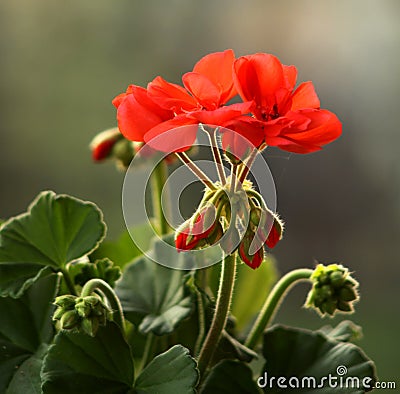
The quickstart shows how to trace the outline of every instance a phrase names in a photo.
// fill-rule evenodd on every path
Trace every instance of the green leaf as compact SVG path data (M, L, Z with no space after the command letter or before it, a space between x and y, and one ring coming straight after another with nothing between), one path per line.
M22 292L19 288L26 289L36 280L43 276L43 266L50 266L54 269L64 268L65 264L92 252L98 245L103 238L106 230L101 211L92 203L82 201L66 195L58 195L49 191L40 193L30 206L27 212L9 220L0 228L0 291L0 295L20 296Z
M148 223L145 223L123 232L117 240L107 240L102 243L99 248L92 253L90 257L91 261L95 261L97 259L108 258L114 262L114 263L122 268L128 263L132 261L135 258L142 255L143 251L138 247L132 239L132 236L141 247L146 246L146 250L150 245L154 231Z
M334 340L345 342L351 342L362 338L362 328L351 321L345 320L339 323L336 327L329 326L329 325L322 327L318 330L330 338Z
M243 345L227 332L223 330L222 335L217 348L213 356L213 364L224 359L237 359L241 361L249 362L256 358L257 358L257 353Z
M190 315L194 307L193 296L186 284L187 272L180 270L167 268L155 262L144 255L126 267L121 280L117 282L115 290L121 301L123 309L128 320L135 324L139 324L139 331L144 334L151 332L157 335L169 334L176 328L181 321ZM179 253L171 248L163 248L164 242L159 240L154 242L151 255L157 262L162 254L164 260L176 262L176 266L188 266L190 255L185 253ZM172 237L168 236L166 239L170 242Z
M0 392L4 392L12 379L13 375L20 372L21 365L25 365L24 370L28 367L31 363L35 364L35 357L30 361L30 357L40 348L42 343L46 343L50 342L53 336L53 330L51 318L54 309L52 303L56 294L59 278L56 274L52 274L37 281L21 298L17 299L6 297L0 297Z
M95 337L83 334L62 331L57 334L54 344L50 347L44 362L41 374L42 380L42 389L44 394L59 394L62 387L62 394L89 393L103 394L107 393L124 394L131 389L134 377L133 362L130 348L123 337L120 328L114 322L110 322L104 327L100 327Z
M258 394L259 392L257 384L253 381L251 369L245 364L241 362L230 360L223 360L213 368L205 381L200 393L201 394L229 394L233 393L238 394Z
M35 354L24 361L21 365L16 371L7 389L6 394L42 394L41 386L41 382L40 373L42 366L44 357L48 348L48 345L42 345L39 349Z
M176 345L167 351L154 358L140 374L137 378L135 383L135 387L138 393L161 394L192 394L196 392L195 388L198 378L198 372L195 360L189 354L189 350L180 345Z
M328 378L323 383L325 387L318 388L318 393L334 394L344 393L342 394L363 393L370 390L353 387L339 387L332 387L328 381L329 374L336 377L340 367L346 367L346 373L340 375L346 378L358 378L361 386L363 378L370 378L369 384L373 387L376 377L374 364L363 352L360 348L352 344L334 340L319 332L281 326L274 326L265 333L264 337L263 354L266 360L264 370L260 376L268 376L264 391L270 393L288 392L303 393L311 393L316 392L307 385L314 385L314 381L305 379L303 388L300 384L305 377L315 379L315 385L320 384L323 377ZM299 382L291 381L296 387L279 388L276 381L271 378L285 377L287 386L290 377L297 377ZM264 379L261 384L265 383Z

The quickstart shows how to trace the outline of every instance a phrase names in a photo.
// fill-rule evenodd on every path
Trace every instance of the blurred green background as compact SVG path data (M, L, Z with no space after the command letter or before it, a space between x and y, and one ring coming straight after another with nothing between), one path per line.
M399 380L398 359L400 322L398 302L400 269L397 244L400 240L400 171L399 156L400 136L398 125L400 82L400 2L396 0L355 0L295 1L235 0L205 1L179 0L139 1L129 0L107 1L1 0L0 5L0 161L0 217L5 218L22 212L39 191L49 189L96 202L104 211L110 236L117 236L124 227L120 203L123 174L115 171L113 165L92 165L88 144L96 132L115 125L115 111L110 101L130 83L144 85L158 74L178 83L182 73L190 70L196 61L209 52L233 48L238 56L258 52L269 52L278 56L283 63L296 65L299 70L299 81L313 80L323 107L335 111L344 123L343 137L320 152L305 156L273 151L266 155L276 180L278 192L278 209L286 224L286 236L274 253L281 273L296 267L313 265L313 259L345 262L361 282L361 301L352 320L363 326L365 337L360 344L376 362L381 380ZM300 309L305 296L306 288L299 288L291 294L277 320L285 323L316 327L332 322L322 321L311 312Z

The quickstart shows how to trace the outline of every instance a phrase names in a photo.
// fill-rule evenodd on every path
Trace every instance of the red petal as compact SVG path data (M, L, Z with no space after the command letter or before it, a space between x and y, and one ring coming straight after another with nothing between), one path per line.
M270 249L274 248L281 238L282 235L279 229L275 223L274 223L266 240L266 244Z
M220 130L222 134L222 146L224 150L227 150L236 156L240 158L244 156L247 149L251 150L260 146L264 140L264 124L261 122L247 116L242 116L225 125L226 128Z
M220 92L218 88L205 76L201 74L193 72L190 72L183 75L182 80L186 89L190 91L200 105L206 109L210 110L214 110L220 106Z
M173 116L172 113L161 108L148 97L146 89L139 87L135 87L132 94L127 94L118 107L117 114L118 126L122 134L128 139L135 141L143 141L143 137L146 132L153 127L158 124Z
M254 255L248 256L247 255L244 249L244 245L242 241L239 247L239 255L242 261L251 268L254 269L258 268L261 264L263 260L264 256L264 253L263 248L259 249Z
M112 103L117 109L125 97L129 94L131 94L133 90L136 86L134 85L129 85L125 93L120 94L117 96L112 100Z
M197 121L189 118L185 115L181 115L159 124L147 132L144 137L145 142L152 148L156 150L169 153L176 152L181 152L190 148L193 144L195 142L198 128Z
M267 144L280 147L281 149L297 153L309 153L321 149L321 147L333 141L339 137L342 131L342 127L341 123L334 113L326 110L307 109L305 110L300 110L286 114L285 119L292 120L292 122L283 127L278 135L270 135L266 134L266 140ZM308 122L303 122L305 118Z
M162 77L158 76L153 81L149 83L147 88L149 96L161 107L172 111L176 114L180 114L183 112L192 111L197 108L197 104L193 97L189 95L187 91L182 87L176 84L170 83L164 80Z
M305 82L300 84L294 92L292 96L292 101L291 110L294 111L301 109L311 108L316 109L320 109L320 102L318 97L316 93L312 82Z
M286 88L286 80L282 65L278 58L272 55L263 53L242 57L235 61L234 67L235 71L235 84L242 99L247 101L254 100L258 106L270 108L275 104L275 94L278 89L282 88Z
M233 65L235 58L233 50L229 49L221 52L212 53L202 58L193 68L193 72L201 74L207 77L218 89L220 93L220 102L223 104L227 102L236 95L236 90L233 81Z
M286 82L286 88L289 90L293 90L296 83L297 77L297 71L296 67L292 65L288 66L286 65L282 65L285 78Z
M228 122L232 120L249 111L251 107L252 103L250 101L245 103L240 103L234 104L227 106L222 107L212 111L203 110L192 112L187 114L188 117L195 119L200 123L217 126L224 126Z

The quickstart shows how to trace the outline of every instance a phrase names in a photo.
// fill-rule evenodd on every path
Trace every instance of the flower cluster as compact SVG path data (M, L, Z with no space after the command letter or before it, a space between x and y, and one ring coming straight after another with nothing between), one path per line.
M310 278L313 283L313 286L308 296L306 303L306 307L312 307L316 309L323 315L327 314L333 316L336 312L340 312L344 313L353 312L353 305L359 298L357 289L359 285L357 281L351 277L350 273L347 268L339 264L331 264L327 266L319 263Z
M229 186L206 191L203 199L195 214L177 229L175 239L175 244L178 251L188 251L214 245L218 243L226 254L231 254L237 250L242 261L254 270L260 266L264 258L264 247L273 248L283 236L283 225L279 218L265 206L262 197L251 188L251 184L247 180L243 185L243 189L232 193L228 190ZM241 237L238 230L239 226L246 228Z
M158 76L145 88L131 84L126 91L115 98L112 102L117 109L118 128L127 139L134 141L149 142L155 137L180 126L207 124L219 126L233 130L247 139L256 147L275 146L288 151L299 153L307 153L315 151L339 137L341 133L341 123L333 113L320 108L320 103L311 81L302 83L296 88L297 71L295 67L283 65L278 58L270 54L262 53L236 58L232 49L206 55L194 66L193 71L184 74L182 78L183 86L171 83ZM187 127L179 135L179 139L185 143L174 149L173 142L166 141L163 147L157 149L168 151L180 151L188 149L195 142L197 127ZM232 146L232 137L229 133L223 135L223 146ZM228 103L238 94L243 101L239 103Z
M104 326L107 320L111 320L112 316L111 309L103 302L99 296L95 295L82 297L78 297L71 295L64 295L56 298L54 304L58 307L54 313L53 320L58 321L61 329L83 332L91 336L95 336L99 326Z

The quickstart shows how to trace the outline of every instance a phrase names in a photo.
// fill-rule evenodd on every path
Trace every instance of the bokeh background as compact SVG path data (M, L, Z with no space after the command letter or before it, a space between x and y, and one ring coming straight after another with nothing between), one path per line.
M267 156L277 184L279 212L286 222L286 237L274 251L281 273L296 267L314 264L313 259L345 262L361 282L361 301L352 320L363 326L365 336L361 343L368 355L376 361L381 380L399 380L398 362L400 322L399 312L400 164L399 98L400 94L400 2L396 0L342 0L308 1L224 0L216 1L170 0L149 1L129 0L105 1L1 0L0 8L0 217L5 218L22 212L39 191L49 189L94 201L103 209L109 228L109 237L117 236L124 228L120 201L123 176L111 165L93 165L87 144L98 131L115 125L115 112L110 100L132 82L144 86L159 73L175 83L201 57L209 52L233 48L238 56L258 52L271 52L287 64L295 64L299 70L299 81L313 80L323 107L335 111L344 123L343 137L320 152L304 156L271 151ZM313 312L300 309L307 288L299 288L290 295L282 312L276 317L278 321L312 328L337 321L321 321Z

